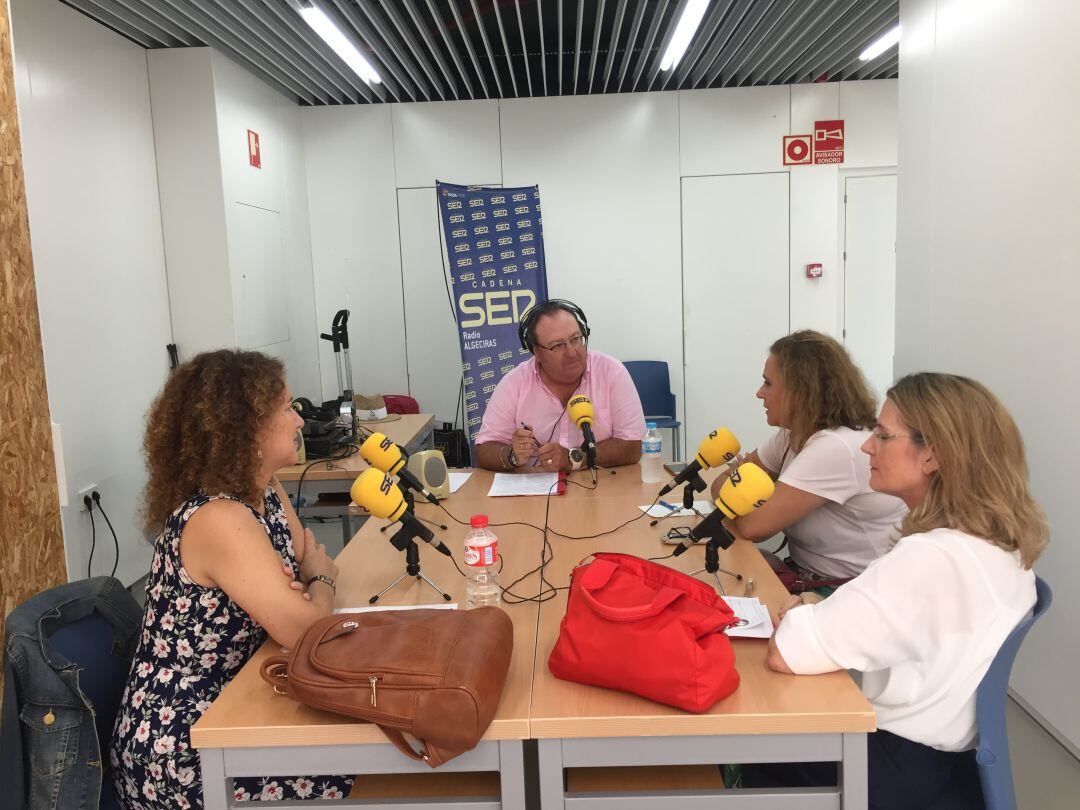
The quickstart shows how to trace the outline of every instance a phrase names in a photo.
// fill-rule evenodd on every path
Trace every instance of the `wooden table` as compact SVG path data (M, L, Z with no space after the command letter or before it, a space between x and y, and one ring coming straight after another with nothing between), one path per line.
M558 597L541 605L535 661L530 727L533 738L538 739L541 808L616 808L668 806L714 807L716 802L761 808L866 808L866 733L875 729L875 714L846 671L813 677L777 674L766 666L766 639L732 639L741 681L737 691L700 716L624 693L555 679L547 669L547 660L558 636L560 622L566 610L567 591L560 591ZM843 764L840 788L781 791L694 791L692 796L616 793L569 794L564 787L564 768L812 761L836 761ZM635 516L635 507L653 502L660 485L641 483L637 468L621 468L615 476L601 472L595 492L571 486L553 513L551 524L566 534L587 535L609 529ZM557 585L567 584L572 567L589 554L601 550L629 552L645 558L669 554L674 548L661 543L666 526L692 524L689 519L671 518L652 528L649 518L640 518L615 534L592 540L571 540L552 536L554 557L546 576ZM720 551L720 566L743 575L743 582L720 573L722 585L731 595L742 595L748 578L755 580L755 593L769 608L774 622L786 592L752 543L740 539L729 549ZM704 544L663 563L689 574L704 566ZM681 492L672 492L665 500L680 504ZM571 478L590 485L587 474L577 473Z
M278 696L263 682L258 671L262 660L280 652L280 647L269 640L243 668L191 730L192 745L201 753L205 808L215 810L233 806L228 779L241 776L355 774L420 774L432 771L426 764L409 760L388 742L378 727L303 706L289 698ZM538 610L536 603L507 607L514 629L514 650L504 692L495 718L478 747L439 767L440 772L499 772L500 796L453 803L454 810L525 810L522 740L529 739L529 712ZM370 519L338 557L339 584L335 603L337 607L367 607L369 598L405 571L405 556L388 542L395 525L385 533L379 531L386 521ZM522 519L543 520L542 499L480 499L465 498L446 502L454 514L467 522L470 515L484 510L493 522ZM499 539L506 555L502 579L507 583L534 566L540 552L540 534L528 528L517 536L509 530ZM449 558L420 542L421 570L464 609L464 581ZM435 590L410 578L381 597L379 605L410 605L443 603ZM449 520L443 510L421 503L417 514L446 523L448 530L435 532L460 561L467 527ZM403 807L390 801L334 804L338 807ZM537 590L535 574L520 585L522 592Z
M348 541L353 534L355 516L348 510L348 492L352 482L369 466L357 453L342 459L331 459L287 466L276 473L288 495L327 496L331 503L327 505L310 504L301 509L303 517L326 516L342 518L343 540ZM434 420L434 414L404 414L398 419L382 423L360 422L361 427L366 430L381 432L410 453L432 447ZM299 492L301 481L303 492ZM356 526L363 522L362 517Z
M741 683L736 692L700 716L630 695L555 679L546 667L567 602L564 590L546 603L503 604L514 625L515 647L509 676L496 718L478 748L442 766L439 771L499 771L501 795L495 799L454 801L453 808L524 807L522 739L538 739L541 808L693 806L722 802L760 808L866 808L866 733L875 729L875 715L846 672L811 677L776 674L765 666L765 640L733 639ZM258 676L258 662L277 649L268 644L239 674L192 729L192 742L202 756L207 808L227 807L226 777L304 773L423 773L428 766L410 761L385 742L377 728L307 708L273 694ZM842 764L841 788L783 791L697 791L687 794L568 793L563 785L565 768L834 760ZM595 491L571 484L565 495L551 498L550 528L568 535L586 535L608 530L639 514L636 506L653 501L659 485L642 483L637 466L601 473ZM384 521L370 520L340 555L338 606L360 606L404 571L405 561L379 530ZM688 523L676 517L654 528L644 516L615 533L592 540L573 540L549 534L555 558L547 565L547 578L557 586L567 585L572 567L594 551L617 550L655 558L673 550L659 540L666 525ZM546 498L486 498L492 474L479 471L443 505L462 522L475 513L486 513L494 524L515 521L543 526ZM527 526L495 526L504 563L501 582L504 586L539 563L542 534ZM721 566L755 579L756 593L774 613L786 593L752 544L739 541L721 555ZM449 559L421 543L422 572L464 606L464 582ZM444 510L421 503L418 514L449 526L436 532L460 561L466 527L450 520ZM384 595L381 604L431 604L440 600L430 587L409 579ZM703 567L704 548L696 548L664 563L687 572ZM535 573L513 589L521 595L536 594L540 580ZM744 584L720 575L730 594L742 595ZM578 472L570 480L591 487L589 472ZM395 806L366 803L345 806Z

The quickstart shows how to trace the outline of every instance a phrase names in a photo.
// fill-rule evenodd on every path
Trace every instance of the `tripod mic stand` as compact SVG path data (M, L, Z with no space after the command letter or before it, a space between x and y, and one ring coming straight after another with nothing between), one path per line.
M689 575L694 576L704 572L711 574L715 579L721 595L726 595L720 579L717 573L721 572L733 577L739 582L743 579L742 575L720 567L718 552L722 542L722 536L715 536L708 540L705 547L706 554L704 567L693 572ZM730 546L730 541L724 547Z
M697 492L705 491L706 486L701 476L695 475L685 483L683 491L682 505L684 509L688 510L692 513L696 514L695 505L695 497ZM672 510L667 514L650 522L650 527L656 526L659 523L679 513L680 510Z
M445 601L451 601L451 596L422 573L420 564L419 551L415 538L420 537L426 540L433 539L432 533L415 518L411 518L408 522L404 522L402 526L390 539L390 543L398 550L406 552L406 567L405 572L376 594L369 598L369 604L375 604L382 596L408 577L424 582L441 595ZM413 495L399 482L405 500L408 505L406 515L410 515L413 505ZM443 546L445 553L450 554Z

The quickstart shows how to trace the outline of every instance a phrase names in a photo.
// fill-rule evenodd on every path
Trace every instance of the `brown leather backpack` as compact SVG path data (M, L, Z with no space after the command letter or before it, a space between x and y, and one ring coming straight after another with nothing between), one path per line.
M394 745L411 758L425 761L433 768L475 747L491 723L499 703L513 649L512 622L501 609L492 606L467 610L427 609L332 615L314 622L303 634L290 656L273 656L262 663L262 676L280 694L286 694L306 705L376 723ZM403 731L416 738L422 748L418 753L403 736Z

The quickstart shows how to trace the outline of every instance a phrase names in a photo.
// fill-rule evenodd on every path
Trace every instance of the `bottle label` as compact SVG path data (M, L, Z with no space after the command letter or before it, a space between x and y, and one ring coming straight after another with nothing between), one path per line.
M489 566L494 564L498 557L497 548L497 539L491 543L486 545L473 545L466 542L464 557L465 563L470 566L483 567Z

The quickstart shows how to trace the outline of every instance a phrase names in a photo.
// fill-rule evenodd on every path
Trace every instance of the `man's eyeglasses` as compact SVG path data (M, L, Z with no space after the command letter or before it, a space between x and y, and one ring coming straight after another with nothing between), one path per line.
M585 336L578 334L565 341L559 341L549 346L544 346L538 343L536 345L546 350L555 354L561 354L571 348L576 349L585 345L586 340Z

